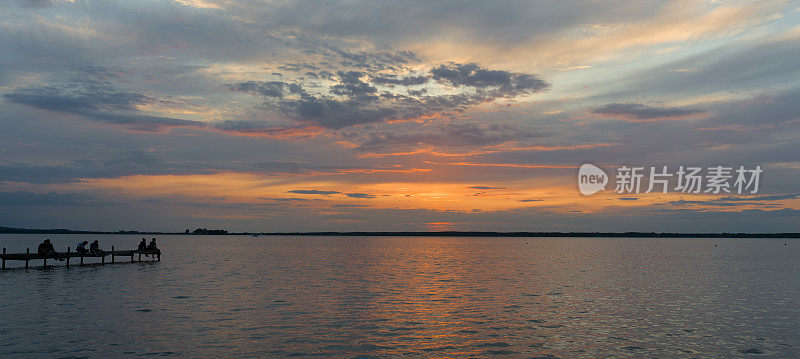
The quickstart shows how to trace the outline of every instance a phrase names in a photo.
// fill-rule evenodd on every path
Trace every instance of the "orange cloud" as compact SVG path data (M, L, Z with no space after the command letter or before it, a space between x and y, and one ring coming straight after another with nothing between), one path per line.
M577 166L551 165L542 165L514 164L492 163L461 162L439 163L424 161L426 163L441 165L469 166L490 167L498 167L521 168L540 168L563 169L577 169Z
M232 135L255 137L265 137L279 139L307 139L316 137L322 134L324 130L322 127L316 126L292 127L281 127L277 127L250 129L214 129L212 130L217 131Z

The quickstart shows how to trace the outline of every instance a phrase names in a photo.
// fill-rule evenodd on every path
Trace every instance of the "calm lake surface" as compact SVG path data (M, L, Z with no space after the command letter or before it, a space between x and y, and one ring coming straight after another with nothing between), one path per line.
M0 273L0 357L96 358L150 356L203 357L462 357L557 358L634 357L688 358L753 357L800 357L800 241L787 239L496 238L418 237L317 237L157 236L164 255L159 262L64 268L63 262L54 267L6 270ZM98 238L102 248L134 249L141 235L49 235L58 250ZM0 246L11 252L33 251L45 235L0 235Z

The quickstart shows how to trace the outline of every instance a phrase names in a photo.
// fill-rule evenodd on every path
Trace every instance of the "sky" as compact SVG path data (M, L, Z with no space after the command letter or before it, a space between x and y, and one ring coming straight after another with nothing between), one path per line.
M800 232L800 5L792 1L573 1L238 1L234 0L110 1L3 1L0 26L0 226L92 230L128 230L181 231L200 227L244 231L427 231L450 230L525 231L786 232ZM621 193L613 189L620 166L667 167L673 173L681 166L762 168L758 191L684 193L671 181L668 192ZM578 190L578 168L587 162L605 170L610 178L606 190L586 196Z

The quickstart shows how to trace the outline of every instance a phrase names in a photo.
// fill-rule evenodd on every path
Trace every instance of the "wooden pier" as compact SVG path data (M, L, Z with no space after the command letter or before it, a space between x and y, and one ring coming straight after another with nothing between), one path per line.
M101 262L97 264L106 264L106 257L110 256L110 263L117 263L128 262L127 260L121 261L117 261L120 257L125 259L130 258L130 263L136 262L135 258L138 256L138 261L142 262L142 255L151 256L153 261L160 261L161 250L157 249L133 250L116 250L113 245L111 251L103 251L99 254L95 255L88 253L71 252L71 248L67 247L67 252L59 252L58 256L66 262L66 267L70 267L70 260L73 258L79 258L79 265L84 265L84 258L100 258ZM48 260L59 261L53 256L44 256L38 253L31 253L29 248L23 253L7 253L4 247L0 258L2 261L2 270L6 269L6 261L25 261L25 268L29 268L30 261L35 260L42 260L42 266L46 267Z

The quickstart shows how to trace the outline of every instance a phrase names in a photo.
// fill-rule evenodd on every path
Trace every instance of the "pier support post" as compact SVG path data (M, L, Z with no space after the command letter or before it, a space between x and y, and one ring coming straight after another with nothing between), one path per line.
M115 249L113 245L112 246L112 255L111 253L112 262L110 263L114 263L115 261L115 255L114 253Z
M138 261L141 262L141 253L139 253L138 256Z
M160 261L160 250L157 254L157 260Z
M26 251L25 268L27 269L29 267L30 249L28 248L27 247Z
M81 266L84 265L84 254L81 254L80 257L80 264Z
M105 264L105 254L101 254L101 264Z
M3 248L2 266L2 269L5 269L5 260L6 248Z
M71 249L72 248L68 247L66 258L66 267L69 268L70 264L70 259Z
M47 267L47 257L44 257L43 260L43 267Z
M131 263L134 263L134 255L135 254L131 253L130 258Z

